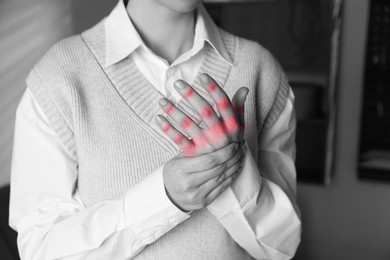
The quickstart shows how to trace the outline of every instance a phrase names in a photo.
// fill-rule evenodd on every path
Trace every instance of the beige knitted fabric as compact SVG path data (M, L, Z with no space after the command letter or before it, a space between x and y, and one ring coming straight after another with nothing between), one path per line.
M149 83L129 57L116 64L105 68L105 35L103 20L93 28L82 34L64 40L55 45L33 69L27 81L29 87L38 101L59 137L77 162L79 167L78 187L83 201L87 207L99 201L114 199L120 196L178 153L177 147L155 126L155 116L161 112L158 103L162 95ZM221 30L222 38L234 65L227 64L208 44L205 59L199 72L205 72L211 75L231 97L240 86L247 86L250 90L246 103L246 128L245 137L253 155L256 159L258 139L274 122L279 115L285 103L289 88L286 78L280 67L269 53L256 43L236 37ZM236 244L224 229L206 209L193 213L191 217L147 247L135 259L203 259L253 259ZM211 102L200 83L198 74L192 85ZM186 103L180 101L178 105L196 118L196 116Z

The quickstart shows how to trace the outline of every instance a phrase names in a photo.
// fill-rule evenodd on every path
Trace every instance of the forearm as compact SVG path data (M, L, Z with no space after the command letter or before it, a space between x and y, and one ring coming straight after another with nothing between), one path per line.
M73 203L69 201L63 202L53 197L51 204L39 207L31 213L18 217L11 211L10 225L18 231L18 245L22 259L51 259L64 258L76 255L81 256L85 255L94 256L123 254L129 257L137 253L146 245L151 243L190 216L181 212L167 200L157 194L158 187L152 186L155 190L153 194L146 194L138 191L145 185L141 183L128 191L124 196L113 201L104 201L87 208L82 207L75 199ZM146 198L140 204L140 197ZM153 184L153 181L147 180L148 184ZM18 203L16 198L11 204ZM46 202L49 199L46 193ZM126 246L120 246L125 242Z
M127 246L117 252L128 255L135 254L147 244L152 242L179 223L190 216L180 211L170 202L165 193L161 168L152 173L146 178L131 188L122 196L112 201L102 201L86 208L76 188L78 174L77 163L63 145L45 117L39 106L27 90L19 106L16 117L14 147L11 175L10 224L18 233L18 245L22 259L31 259L80 258L84 255L106 255L115 254L117 249L111 245L120 246L124 240Z

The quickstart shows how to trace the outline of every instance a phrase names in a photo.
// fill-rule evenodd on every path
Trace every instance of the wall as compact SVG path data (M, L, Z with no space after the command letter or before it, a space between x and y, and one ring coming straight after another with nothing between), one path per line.
M72 12L74 29L74 33L79 33L91 27L99 21L104 17L107 16L117 3L117 0L72 0Z
M25 89L25 80L32 67L53 43L66 36L70 35L71 29L70 2L61 0L1 0L0 3L0 148L0 187L9 183L11 159L13 141L14 121L16 108Z
M46 51L56 42L74 33L78 33L90 27L110 12L110 11L117 2L116 0L76 0L72 1L56 0L0 0L0 148L0 187L8 184L10 179L10 173L13 139L15 112L20 99L26 87L25 80L29 72L33 66Z
M390 221L390 183L372 183L358 180L356 168L358 145L360 111L362 90L362 76L365 47L366 25L369 0L345 0L341 66L341 75L339 83L339 109L337 133L336 158L336 166L331 186L325 187L302 184L298 185L298 199L302 210L303 220L303 241L295 259L306 260L361 260L381 260L390 259Z

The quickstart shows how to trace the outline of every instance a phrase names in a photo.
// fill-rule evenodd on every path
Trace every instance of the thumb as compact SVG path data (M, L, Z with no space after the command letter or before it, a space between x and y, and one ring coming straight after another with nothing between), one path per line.
M249 92L249 89L245 87L241 87L235 94L232 99L232 104L234 108L237 118L239 122L240 129L239 140L243 140L243 135L245 127L245 106L244 106L247 96Z
M249 89L245 87L241 87L235 94L232 99L232 104L235 110L237 116L241 124L243 125L244 121L245 106L244 105L246 99L249 92Z

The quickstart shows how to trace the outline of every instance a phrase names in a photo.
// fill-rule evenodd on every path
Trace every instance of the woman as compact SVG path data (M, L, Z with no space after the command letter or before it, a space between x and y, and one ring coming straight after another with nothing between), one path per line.
M295 197L295 119L293 109L293 95L281 68L269 53L256 43L234 36L218 28L210 18L199 0L132 0L128 3L121 0L110 15L91 29L56 44L32 70L27 81L28 86L17 111L11 185L10 225L18 232L18 246L22 259L286 259L293 257L300 240L300 219Z

